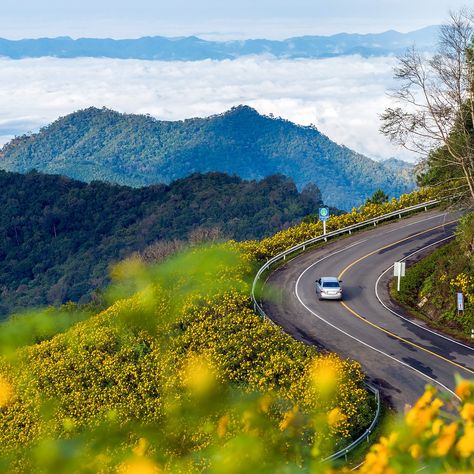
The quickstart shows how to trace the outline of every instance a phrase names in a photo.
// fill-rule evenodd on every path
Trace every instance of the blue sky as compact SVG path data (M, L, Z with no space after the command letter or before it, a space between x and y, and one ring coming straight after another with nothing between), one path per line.
M267 37L280 38L301 34L329 34L343 31L354 32L378 32L391 28L406 31L441 22L447 15L449 9L456 9L467 3L466 0L305 0L165 0L67 0L2 0L0 10L0 36L10 38L67 35L75 37L86 36L136 37L143 35L182 35L195 34L208 37L221 38Z

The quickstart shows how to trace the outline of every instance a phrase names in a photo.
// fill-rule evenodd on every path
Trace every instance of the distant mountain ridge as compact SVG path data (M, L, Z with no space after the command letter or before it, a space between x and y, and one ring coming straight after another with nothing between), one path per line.
M28 39L16 40L0 39L0 56L16 59L45 57L70 58L84 57L153 60L162 60L166 61L179 60L189 61L211 59L217 60L230 59L251 55L269 54L279 58L323 58L358 54L364 57L398 54L415 43L420 50L431 52L436 44L438 26L430 26L410 33L401 33L392 30L376 34L354 34L342 33L330 36L306 36L290 38L282 41L262 39L223 41L209 41L194 36L186 37L170 38L158 36L133 39L87 38L74 39L67 37Z
M6 144L0 151L0 169L24 173L34 169L46 173L59 174L87 182L99 180L138 187L146 185L170 182L197 172L219 171L250 180L261 179L274 174L282 174L293 179L300 190L311 182L318 186L326 203L340 209L349 209L360 204L377 189L382 188L389 196L397 196L414 188L414 182L394 170L333 142L314 127L297 125L284 119L263 116L247 105L233 108L224 114L175 122L157 120L149 116L124 114L106 109L89 108L59 119L36 134L19 137Z

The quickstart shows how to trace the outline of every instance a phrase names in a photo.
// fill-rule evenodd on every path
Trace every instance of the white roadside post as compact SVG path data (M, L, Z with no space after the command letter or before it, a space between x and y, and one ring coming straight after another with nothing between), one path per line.
M458 292L457 295L457 305L458 317L460 313L464 311L464 296L462 292Z
M325 207L321 208L319 208L319 220L323 222L323 236L326 236L326 223L329 218L329 208ZM326 237L325 240L327 240Z
M405 270L406 266L405 262L395 262L394 265L394 277L398 277L397 286L397 290L399 293L400 289L401 277L405 277Z

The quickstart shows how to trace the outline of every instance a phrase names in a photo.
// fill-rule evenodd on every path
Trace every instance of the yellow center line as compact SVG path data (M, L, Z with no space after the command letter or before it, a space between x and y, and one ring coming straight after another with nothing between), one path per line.
M405 343L432 355L446 362L470 373L474 375L474 371L464 366L442 356L426 348L408 340L366 319L351 308L345 303L341 301L341 305L351 313L362 321L380 331ZM431 228L408 237L404 238L375 250L356 260L343 269L339 276L339 279L352 267L363 260L381 251L413 238L427 233L434 230L459 221L457 219Z

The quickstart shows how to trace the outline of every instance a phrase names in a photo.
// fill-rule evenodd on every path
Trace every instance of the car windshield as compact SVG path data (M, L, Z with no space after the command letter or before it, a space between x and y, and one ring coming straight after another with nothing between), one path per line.
M339 288L339 283L337 282L324 282L323 285L324 288Z

